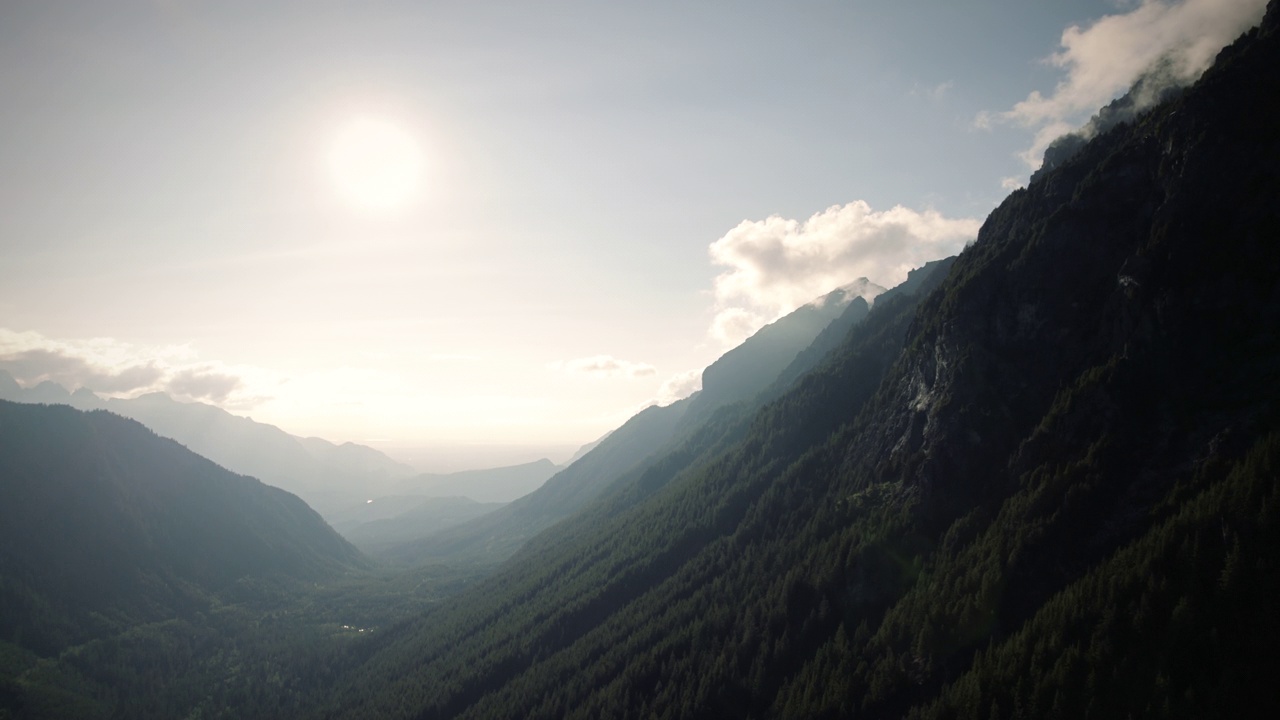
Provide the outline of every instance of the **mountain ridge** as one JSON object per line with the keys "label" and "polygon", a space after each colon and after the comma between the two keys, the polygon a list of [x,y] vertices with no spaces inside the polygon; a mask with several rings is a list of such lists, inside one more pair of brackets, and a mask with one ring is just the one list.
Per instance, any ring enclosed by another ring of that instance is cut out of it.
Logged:
{"label": "mountain ridge", "polygon": [[416,474],[415,470],[370,447],[351,443],[336,444],[324,439],[291,435],[278,427],[242,417],[205,403],[182,403],[159,391],[127,399],[103,399],[84,387],[72,393],[48,380],[30,388],[22,388],[5,370],[0,371],[0,398],[14,401],[69,405],[82,410],[105,409],[136,420],[164,436],[172,438],[222,465],[299,495],[324,515],[389,490],[392,482]]}
{"label": "mountain ridge", "polygon": [[[499,562],[508,558],[536,534],[565,519],[626,483],[626,479],[645,473],[651,460],[687,441],[697,445],[719,437],[723,428],[732,427],[736,416],[746,411],[783,371],[791,368],[796,376],[821,359],[824,348],[805,354],[819,336],[829,332],[829,347],[865,316],[869,306],[864,296],[877,297],[885,290],[862,277],[830,292],[760,329],[743,343],[731,349],[704,370],[704,389],[666,406],[649,406],[609,433],[535,491],[486,516],[385,551],[384,556],[400,562],[417,562],[426,559],[479,559],[484,562]],[[712,422],[718,425],[698,440],[701,429]]]}
{"label": "mountain ridge", "polygon": [[1029,187],[1009,195],[920,304],[880,300],[833,355],[699,457],[658,461],[616,490],[636,496],[609,509],[599,503],[541,536],[493,578],[383,641],[330,704],[327,716],[501,717],[761,717],[1254,716],[1280,705],[1271,675],[1280,664],[1280,632],[1270,611],[1280,526],[1273,462],[1280,454],[1280,311],[1277,197],[1279,193],[1280,6],[1273,2],[1262,25],[1230,45],[1197,84],[1171,101],[1101,134]]}

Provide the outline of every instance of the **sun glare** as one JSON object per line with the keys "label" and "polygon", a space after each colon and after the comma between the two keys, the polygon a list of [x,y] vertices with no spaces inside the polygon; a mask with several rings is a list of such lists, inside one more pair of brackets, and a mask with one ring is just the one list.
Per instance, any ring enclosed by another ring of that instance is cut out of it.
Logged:
{"label": "sun glare", "polygon": [[331,178],[341,195],[356,206],[372,210],[388,210],[406,206],[418,192],[421,184],[422,158],[418,143],[413,136],[393,123],[380,119],[364,117],[355,119],[341,126],[333,137],[328,156]]}

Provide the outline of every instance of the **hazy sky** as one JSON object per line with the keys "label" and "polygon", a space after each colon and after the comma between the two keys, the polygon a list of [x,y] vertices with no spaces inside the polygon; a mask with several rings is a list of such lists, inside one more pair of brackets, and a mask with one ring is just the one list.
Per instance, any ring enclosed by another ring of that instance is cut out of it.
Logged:
{"label": "hazy sky", "polygon": [[650,402],[678,397],[699,370],[758,325],[860,275],[891,286],[913,265],[959,250],[1009,189],[1026,178],[1045,143],[1120,93],[1146,63],[1172,47],[1196,68],[1261,14],[1264,0],[1022,2],[298,2],[7,2],[0,7],[0,361],[26,385],[46,379],[123,396],[156,390],[220,405],[300,434],[390,446],[469,444],[574,445],[592,440]]}

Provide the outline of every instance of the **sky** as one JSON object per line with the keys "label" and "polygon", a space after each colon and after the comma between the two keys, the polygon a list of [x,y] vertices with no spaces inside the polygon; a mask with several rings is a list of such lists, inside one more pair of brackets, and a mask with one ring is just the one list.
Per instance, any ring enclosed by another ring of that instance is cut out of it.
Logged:
{"label": "sky", "polygon": [[861,276],[892,287],[913,267],[963,249],[992,208],[1030,176],[1049,140],[1082,125],[1158,58],[1171,58],[1181,80],[1193,80],[1221,46],[1261,18],[1264,0],[1083,0],[1071,3],[875,1],[767,2],[253,2],[8,0],[0,5],[0,364],[26,386],[47,380],[120,398],[156,391],[225,408],[298,434],[365,443],[397,455],[452,448],[456,468],[551,455],[558,461],[651,403],[672,401],[695,390],[701,369],[766,322]]}

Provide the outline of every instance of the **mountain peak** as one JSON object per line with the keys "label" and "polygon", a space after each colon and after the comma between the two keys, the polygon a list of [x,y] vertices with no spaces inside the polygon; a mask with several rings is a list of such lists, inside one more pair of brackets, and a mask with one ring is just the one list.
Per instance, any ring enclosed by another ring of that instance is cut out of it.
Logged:
{"label": "mountain peak", "polygon": [[818,308],[842,308],[848,305],[854,298],[861,297],[870,305],[874,302],[875,298],[887,290],[864,276],[835,289],[825,295],[806,304],[806,306]]}
{"label": "mountain peak", "polygon": [[12,399],[11,396],[16,396],[17,393],[21,392],[22,388],[8,371],[0,369],[0,399]]}

